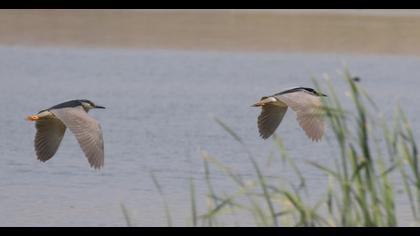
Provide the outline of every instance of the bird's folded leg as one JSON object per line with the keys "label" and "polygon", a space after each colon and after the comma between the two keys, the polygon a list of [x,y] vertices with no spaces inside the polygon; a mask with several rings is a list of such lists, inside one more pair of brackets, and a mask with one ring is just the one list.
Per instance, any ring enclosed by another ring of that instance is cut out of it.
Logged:
{"label": "bird's folded leg", "polygon": [[26,120],[31,121],[37,121],[43,118],[46,118],[52,116],[52,113],[48,111],[43,111],[35,115],[33,115],[27,116]]}
{"label": "bird's folded leg", "polygon": [[29,115],[31,116],[27,116],[26,120],[31,121],[36,121],[40,119],[39,116],[35,115]]}

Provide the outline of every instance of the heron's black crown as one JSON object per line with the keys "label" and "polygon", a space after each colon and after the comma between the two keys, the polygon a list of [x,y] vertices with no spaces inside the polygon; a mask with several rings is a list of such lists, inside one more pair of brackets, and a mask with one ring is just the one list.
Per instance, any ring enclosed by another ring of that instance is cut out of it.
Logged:
{"label": "heron's black crown", "polygon": [[58,104],[47,109],[40,111],[41,112],[46,111],[44,110],[56,109],[65,108],[69,108],[73,107],[82,106],[82,102],[88,103],[94,107],[95,107],[95,104],[92,102],[88,100],[84,99],[78,99],[76,100],[72,100]]}
{"label": "heron's black crown", "polygon": [[301,91],[306,91],[313,95],[318,96],[327,96],[323,94],[318,92],[311,88],[305,87],[295,87],[297,88],[293,88],[276,94],[273,96],[280,95],[290,93]]}

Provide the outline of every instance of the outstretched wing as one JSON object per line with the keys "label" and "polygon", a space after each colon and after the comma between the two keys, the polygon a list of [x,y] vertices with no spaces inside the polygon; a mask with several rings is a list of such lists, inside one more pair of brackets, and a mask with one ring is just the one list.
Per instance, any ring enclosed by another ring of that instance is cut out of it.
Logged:
{"label": "outstretched wing", "polygon": [[53,114],[63,122],[71,131],[75,136],[90,164],[94,169],[102,167],[104,164],[104,150],[103,137],[101,127],[99,123],[85,112],[85,110],[81,107],[74,107],[70,108],[66,108],[54,109],[50,110]]}
{"label": "outstretched wing", "polygon": [[324,121],[324,117],[322,113],[321,102],[320,97],[312,95],[306,92],[302,91],[296,92],[277,95],[275,97],[289,106],[296,112],[298,122],[302,129],[305,131],[306,135],[314,141],[319,141],[322,137],[324,133],[325,127]]}
{"label": "outstretched wing", "polygon": [[36,129],[37,131],[35,137],[34,143],[37,159],[44,162],[52,158],[55,153],[56,153],[64,135],[66,127],[59,119],[49,118],[48,119],[44,119],[36,121]]}
{"label": "outstretched wing", "polygon": [[260,115],[258,117],[258,127],[260,135],[263,139],[266,139],[271,136],[279,125],[285,114],[287,110],[287,106],[285,105],[281,106],[273,103],[266,103],[266,104],[262,106],[262,110]]}

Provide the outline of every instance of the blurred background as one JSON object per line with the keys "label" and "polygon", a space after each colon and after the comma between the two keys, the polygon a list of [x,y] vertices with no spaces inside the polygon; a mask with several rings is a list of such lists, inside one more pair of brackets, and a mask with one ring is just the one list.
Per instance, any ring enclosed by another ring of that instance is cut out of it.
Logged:
{"label": "blurred background", "polygon": [[417,26],[420,21],[420,10],[365,10],[361,9],[353,10],[239,10],[132,10],[2,10],[1,14],[0,43],[4,45],[95,47],[130,48],[149,48],[195,49],[249,51],[284,51],[370,53],[405,54],[419,54],[418,40],[420,36],[420,30]]}

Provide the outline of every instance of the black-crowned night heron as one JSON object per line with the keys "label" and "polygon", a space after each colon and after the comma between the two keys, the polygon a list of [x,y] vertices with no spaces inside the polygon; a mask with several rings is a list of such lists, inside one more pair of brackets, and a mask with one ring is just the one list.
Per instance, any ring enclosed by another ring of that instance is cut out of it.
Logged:
{"label": "black-crowned night heron", "polygon": [[105,107],[99,106],[88,100],[80,99],[82,100],[73,100],[62,103],[41,111],[37,115],[28,116],[27,120],[32,121],[36,121],[36,133],[34,143],[36,154],[39,160],[44,162],[52,158],[57,151],[66,129],[67,126],[75,136],[91,166],[97,169],[104,165],[104,148],[102,131],[99,123],[87,114],[90,109],[97,108],[105,109]]}
{"label": "black-crowned night heron", "polygon": [[318,92],[311,88],[301,87],[297,87],[269,96],[262,97],[260,101],[253,105],[251,105],[256,107],[260,106],[262,107],[262,111],[258,118],[258,127],[260,135],[263,139],[266,139],[272,135],[282,120],[289,106],[290,108],[296,112],[298,122],[308,137],[314,141],[318,141],[322,138],[324,131],[324,122],[322,113],[320,96],[328,96]]}

